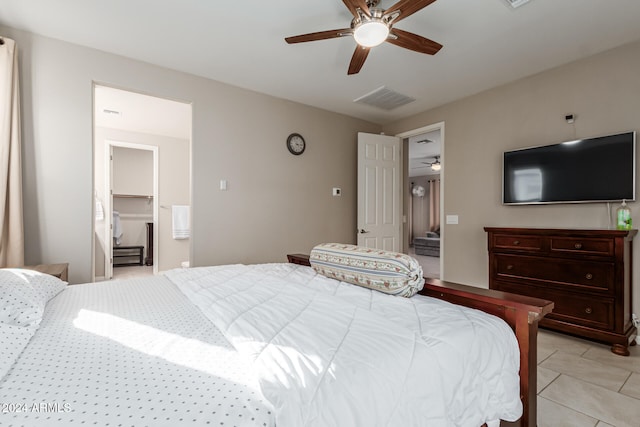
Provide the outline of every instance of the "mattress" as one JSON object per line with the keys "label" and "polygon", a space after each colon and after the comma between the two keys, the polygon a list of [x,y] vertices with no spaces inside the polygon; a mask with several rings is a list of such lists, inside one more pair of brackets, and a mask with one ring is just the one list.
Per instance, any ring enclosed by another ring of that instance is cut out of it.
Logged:
{"label": "mattress", "polygon": [[274,426],[273,407],[263,396],[251,367],[237,353],[216,327],[163,275],[147,278],[69,286],[48,303],[40,327],[7,376],[0,380],[0,426],[181,426],[185,425]]}
{"label": "mattress", "polygon": [[499,418],[515,421],[520,415],[518,342],[504,321],[485,313],[419,295],[403,299],[324,277],[308,267],[291,264],[266,264],[249,266],[239,265],[177,269],[156,277],[70,286],[49,301],[38,329],[6,376],[0,379],[0,426],[172,426],[197,425],[298,427],[303,426],[388,426],[475,427],[485,423],[497,426]]}

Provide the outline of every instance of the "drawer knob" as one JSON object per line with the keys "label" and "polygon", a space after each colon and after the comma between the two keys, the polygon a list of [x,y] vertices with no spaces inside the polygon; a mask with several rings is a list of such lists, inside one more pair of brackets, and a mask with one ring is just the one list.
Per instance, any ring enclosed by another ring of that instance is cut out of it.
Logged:
{"label": "drawer knob", "polygon": [[587,273],[585,277],[586,277],[587,280],[591,280],[593,277],[594,276],[590,273]]}
{"label": "drawer knob", "polygon": [[520,243],[520,241],[519,240],[515,240],[513,243],[513,245],[519,245]]}
{"label": "drawer knob", "polygon": [[507,270],[511,270],[515,267],[512,265],[507,265],[506,268]]}
{"label": "drawer knob", "polygon": [[592,312],[592,308],[590,307],[586,307],[585,312],[587,314],[591,314]]}
{"label": "drawer knob", "polygon": [[580,243],[575,243],[575,246],[574,244],[575,249],[581,249],[583,245]]}

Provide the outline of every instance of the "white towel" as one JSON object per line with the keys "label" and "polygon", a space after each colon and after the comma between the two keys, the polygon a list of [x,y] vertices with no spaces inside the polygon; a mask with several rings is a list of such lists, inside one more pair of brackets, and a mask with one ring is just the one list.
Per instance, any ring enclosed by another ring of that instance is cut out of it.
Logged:
{"label": "white towel", "polygon": [[113,222],[112,227],[114,242],[116,246],[121,244],[121,238],[123,234],[119,212],[115,211],[112,212],[113,216]]}
{"label": "white towel", "polygon": [[188,239],[190,236],[189,218],[190,216],[190,206],[172,205],[172,229],[173,239]]}
{"label": "white towel", "polygon": [[104,210],[103,205],[100,200],[99,201],[96,197],[95,202],[95,220],[100,221],[104,220]]}

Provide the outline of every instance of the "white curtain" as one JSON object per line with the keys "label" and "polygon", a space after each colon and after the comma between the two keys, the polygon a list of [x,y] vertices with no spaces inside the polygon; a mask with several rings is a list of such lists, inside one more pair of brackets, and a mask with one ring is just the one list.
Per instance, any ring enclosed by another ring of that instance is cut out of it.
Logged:
{"label": "white curtain", "polygon": [[21,154],[19,103],[17,47],[15,41],[4,37],[0,37],[0,267],[23,266],[24,260],[23,206],[22,199]]}
{"label": "white curtain", "polygon": [[409,246],[413,246],[413,239],[414,235],[413,224],[413,196],[412,191],[414,184],[412,181],[408,189],[408,230],[409,242]]}
{"label": "white curtain", "polygon": [[440,231],[440,179],[429,180],[429,231]]}

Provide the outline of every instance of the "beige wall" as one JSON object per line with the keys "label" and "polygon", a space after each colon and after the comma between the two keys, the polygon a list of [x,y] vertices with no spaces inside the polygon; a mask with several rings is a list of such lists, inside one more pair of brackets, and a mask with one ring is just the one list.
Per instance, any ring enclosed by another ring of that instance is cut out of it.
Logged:
{"label": "beige wall", "polygon": [[[113,193],[124,195],[140,195],[153,196],[153,152],[149,150],[143,150],[124,147],[113,147]],[[188,191],[188,170],[189,158],[188,141],[180,140],[177,143],[184,147],[186,152],[184,159],[187,168],[181,168],[187,178],[186,190]],[[129,142],[131,137],[129,137],[123,141],[120,137],[118,141],[125,142]],[[99,150],[97,146],[93,148],[97,155]],[[100,130],[96,129],[96,139]],[[104,141],[102,141],[102,150],[104,150]],[[105,133],[101,129],[100,133]],[[152,135],[151,140],[155,139]]]}
{"label": "beige wall", "polygon": [[[445,122],[444,147],[444,214],[459,214],[459,225],[444,225],[444,279],[484,287],[488,285],[488,262],[485,226],[548,227],[610,228],[607,204],[575,204],[531,206],[502,206],[501,201],[501,156],[503,151],[516,148],[548,144],[568,140],[640,129],[640,42],[631,44],[460,100],[384,127],[385,134],[396,134],[439,122]],[[640,281],[640,237],[635,243],[636,249],[634,257],[635,283]],[[640,226],[640,203],[631,203],[634,225]],[[565,123],[564,115],[571,112],[578,117],[573,125]],[[640,308],[640,289],[636,286],[634,298],[636,313]]]}
{"label": "beige wall", "polygon": [[[324,241],[354,242],[356,225],[356,140],[358,131],[378,133],[382,128],[378,125],[125,58],[0,26],[1,33],[16,40],[20,50],[22,109],[26,261],[31,264],[61,262],[70,262],[70,280],[74,283],[88,281],[91,276],[93,190],[92,179],[92,83],[96,82],[193,104],[192,165],[192,261],[195,266],[236,262],[284,261],[287,252],[307,252],[317,243]],[[307,151],[301,156],[293,157],[285,147],[286,137],[293,132],[301,133],[307,140]],[[343,197],[331,197],[331,187],[342,187]],[[228,191],[218,190],[220,179],[228,179]]]}

